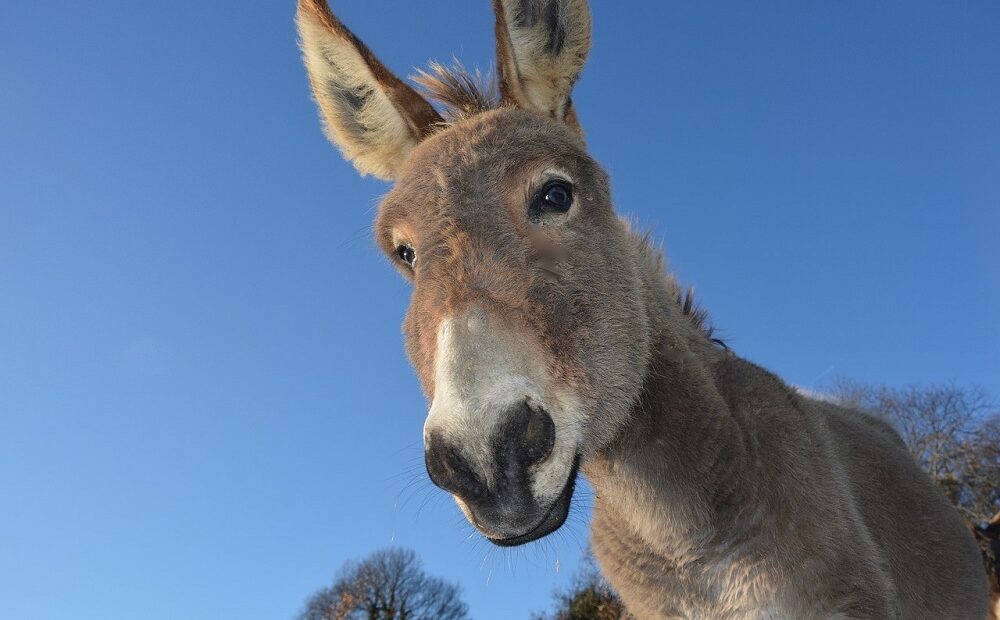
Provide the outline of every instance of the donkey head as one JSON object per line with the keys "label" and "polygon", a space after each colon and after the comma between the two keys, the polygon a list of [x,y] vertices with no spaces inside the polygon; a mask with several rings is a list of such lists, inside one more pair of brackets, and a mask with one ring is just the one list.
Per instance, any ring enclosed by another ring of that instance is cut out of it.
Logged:
{"label": "donkey head", "polygon": [[377,243],[414,288],[404,327],[407,350],[431,405],[424,429],[425,461],[432,482],[451,493],[470,521],[495,544],[516,546],[556,530],[566,518],[579,462],[609,443],[620,430],[640,390],[649,356],[649,321],[635,243],[613,211],[607,175],[587,153],[570,95],[590,47],[590,16],[586,0],[494,0],[498,54],[499,98],[477,89],[467,74],[437,68],[417,79],[445,110],[439,113],[422,95],[389,72],[330,11],[325,0],[300,0],[297,20],[309,78],[330,139],[360,171],[396,182],[380,206],[376,224]]}

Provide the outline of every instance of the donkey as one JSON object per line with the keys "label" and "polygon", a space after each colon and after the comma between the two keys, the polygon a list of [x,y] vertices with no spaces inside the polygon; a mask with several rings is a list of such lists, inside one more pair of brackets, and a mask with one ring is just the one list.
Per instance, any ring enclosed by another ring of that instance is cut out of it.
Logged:
{"label": "donkey", "polygon": [[495,0],[498,78],[491,87],[462,70],[435,65],[415,78],[423,93],[396,77],[335,17],[324,0],[299,0],[297,20],[304,62],[328,137],[361,172],[396,182],[380,204],[375,223],[376,243],[414,288],[404,327],[407,352],[430,404],[423,434],[426,468],[433,483],[451,493],[468,520],[495,545],[514,546],[538,539],[560,528],[567,516],[576,478],[581,470],[596,490],[590,538],[603,573],[638,618],[985,618],[986,580],[977,547],[958,514],[912,460],[894,431],[874,417],[804,397],[769,372],[738,357],[712,338],[705,316],[669,274],[658,250],[615,215],[607,175],[587,151],[570,94],[590,49],[591,18],[586,0]]}

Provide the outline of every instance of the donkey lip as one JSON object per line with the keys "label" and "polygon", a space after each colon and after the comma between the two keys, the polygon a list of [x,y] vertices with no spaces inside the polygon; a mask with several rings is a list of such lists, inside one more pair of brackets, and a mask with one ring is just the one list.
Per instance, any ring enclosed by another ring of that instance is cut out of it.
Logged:
{"label": "donkey lip", "polygon": [[563,525],[569,513],[570,503],[573,494],[581,456],[577,455],[575,459],[565,485],[560,495],[555,501],[537,526],[525,533],[517,536],[506,538],[488,538],[492,543],[502,547],[512,547],[528,543],[541,538],[553,532]]}

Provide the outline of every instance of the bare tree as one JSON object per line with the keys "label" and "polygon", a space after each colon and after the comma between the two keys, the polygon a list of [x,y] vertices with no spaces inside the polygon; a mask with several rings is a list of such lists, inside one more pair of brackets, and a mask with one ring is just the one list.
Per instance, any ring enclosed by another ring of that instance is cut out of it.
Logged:
{"label": "bare tree", "polygon": [[460,589],[457,585],[426,575],[415,553],[407,549],[390,548],[377,551],[359,562],[348,563],[341,570],[333,585],[318,591],[308,600],[298,620],[465,620],[469,617],[467,605],[461,600]]}
{"label": "bare tree", "polygon": [[897,388],[838,380],[831,393],[839,401],[865,410],[885,420],[894,426],[919,463],[941,486],[953,504],[972,522],[988,521],[1000,508],[1000,411],[985,391],[979,388],[964,388],[948,384]]}
{"label": "bare tree", "polygon": [[555,608],[550,614],[540,613],[533,614],[532,620],[630,620],[634,617],[629,615],[620,599],[601,575],[591,552],[588,550],[584,556],[582,564],[574,576],[572,584],[568,589],[556,591],[553,596],[555,600]]}

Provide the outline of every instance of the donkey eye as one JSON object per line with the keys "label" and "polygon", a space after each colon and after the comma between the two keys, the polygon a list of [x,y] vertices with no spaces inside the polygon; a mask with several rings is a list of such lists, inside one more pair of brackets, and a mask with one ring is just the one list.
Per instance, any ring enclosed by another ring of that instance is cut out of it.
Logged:
{"label": "donkey eye", "polygon": [[410,245],[402,244],[396,248],[396,253],[399,259],[411,267],[412,267],[415,259],[415,251]]}
{"label": "donkey eye", "polygon": [[572,193],[572,187],[569,182],[561,180],[553,180],[548,183],[536,194],[529,207],[529,219],[536,224],[544,224],[543,215],[547,213],[565,213],[570,209],[573,200]]}
{"label": "donkey eye", "polygon": [[551,209],[560,212],[567,212],[572,203],[572,189],[566,182],[560,181],[555,181],[548,184],[544,189],[543,199],[545,204]]}

